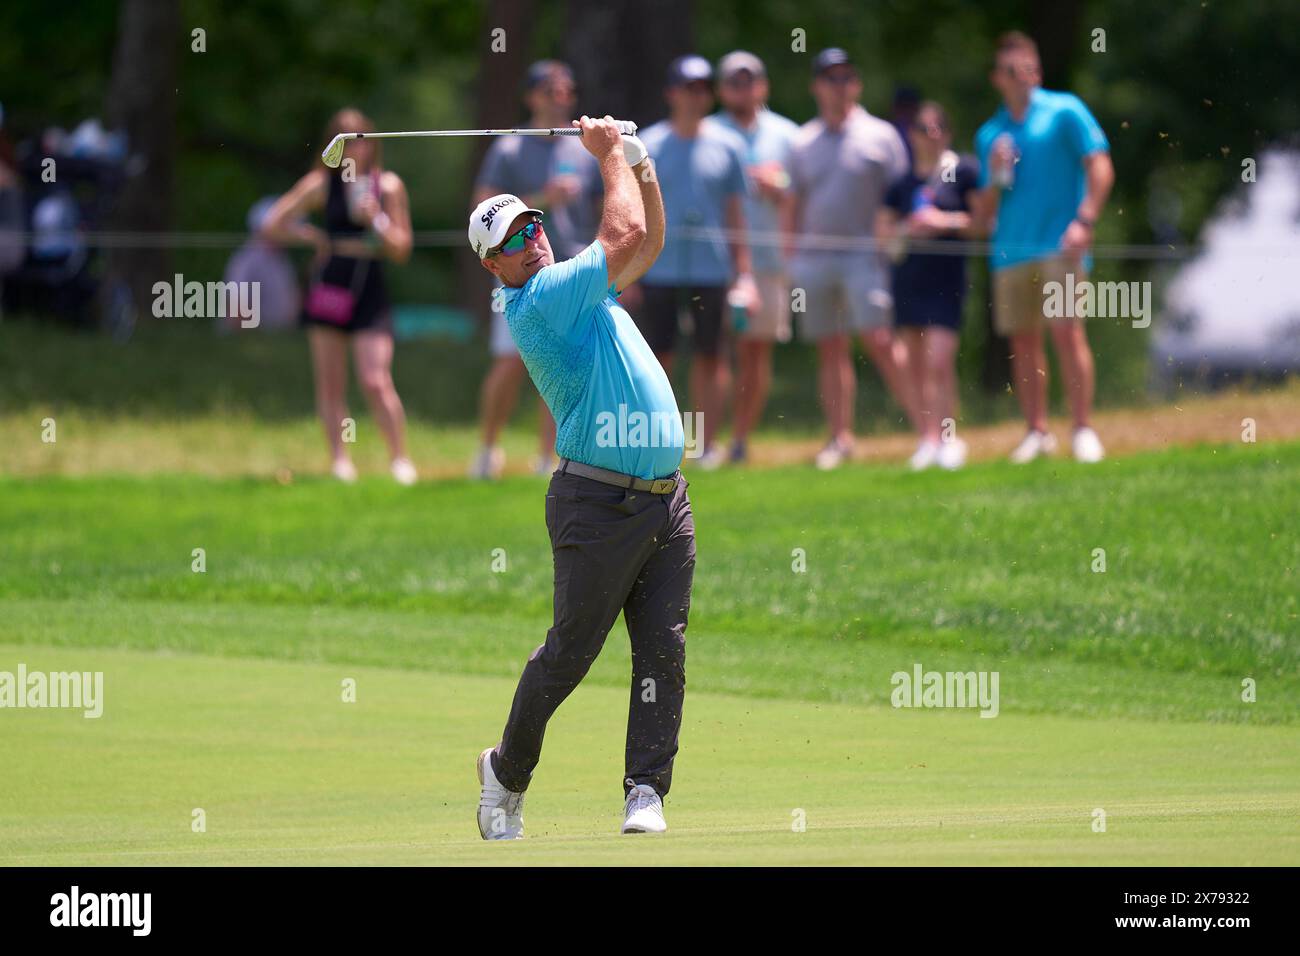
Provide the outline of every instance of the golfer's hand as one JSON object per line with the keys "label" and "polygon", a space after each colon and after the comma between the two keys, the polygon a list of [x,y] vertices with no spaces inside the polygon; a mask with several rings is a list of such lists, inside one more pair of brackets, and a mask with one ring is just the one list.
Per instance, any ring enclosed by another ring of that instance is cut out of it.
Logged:
{"label": "golfer's hand", "polygon": [[623,134],[621,137],[624,154],[630,166],[636,167],[648,157],[648,151],[643,142],[634,135]]}
{"label": "golfer's hand", "polygon": [[622,138],[611,116],[607,115],[602,119],[594,119],[584,115],[574,123],[582,130],[581,140],[584,147],[599,160],[610,154],[616,148],[621,149]]}

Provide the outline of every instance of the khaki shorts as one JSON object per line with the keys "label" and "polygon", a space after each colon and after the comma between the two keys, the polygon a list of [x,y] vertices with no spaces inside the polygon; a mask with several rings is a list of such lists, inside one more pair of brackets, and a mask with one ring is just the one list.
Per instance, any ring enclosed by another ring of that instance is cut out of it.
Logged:
{"label": "khaki shorts", "polygon": [[877,328],[888,328],[892,323],[893,303],[886,269],[872,257],[821,252],[799,254],[791,263],[790,279],[793,289],[802,291],[804,310],[798,322],[801,341],[814,342],[834,335],[863,332]]}
{"label": "khaki shorts", "polygon": [[[1087,273],[1081,264],[1065,257],[1058,256],[1014,265],[993,272],[994,308],[994,329],[1003,337],[1040,330],[1045,322],[1046,283],[1056,282],[1065,287],[1068,273],[1073,273],[1075,283],[1086,281]],[[1051,322],[1083,321],[1082,319],[1054,318]]]}
{"label": "khaki shorts", "polygon": [[738,337],[743,338],[777,342],[788,342],[792,336],[789,284],[784,275],[777,273],[756,273],[754,277],[761,303],[760,308],[749,315],[745,328],[738,332]]}

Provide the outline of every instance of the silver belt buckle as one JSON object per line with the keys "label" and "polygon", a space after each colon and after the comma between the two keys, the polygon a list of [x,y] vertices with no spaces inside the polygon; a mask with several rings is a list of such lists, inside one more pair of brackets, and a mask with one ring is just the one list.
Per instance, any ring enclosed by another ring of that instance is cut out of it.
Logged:
{"label": "silver belt buckle", "polygon": [[651,493],[662,495],[670,493],[674,490],[676,483],[674,478],[663,478],[652,481]]}

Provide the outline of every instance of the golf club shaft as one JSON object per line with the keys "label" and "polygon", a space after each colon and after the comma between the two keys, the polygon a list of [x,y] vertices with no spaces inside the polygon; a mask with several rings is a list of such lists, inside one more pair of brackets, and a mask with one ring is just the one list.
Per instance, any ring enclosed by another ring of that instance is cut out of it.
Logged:
{"label": "golf club shaft", "polygon": [[[508,135],[531,136],[572,136],[581,135],[581,129],[576,127],[561,127],[557,128],[538,128],[532,129],[522,128],[510,129],[415,131],[364,133],[348,134],[350,138],[362,139],[367,138],[432,137],[461,136],[504,136]],[[617,120],[621,132],[630,133],[635,130],[635,125]]]}
{"label": "golf club shaft", "polygon": [[[346,142],[353,139],[378,138],[487,136],[581,136],[581,129],[576,127],[558,127],[560,128],[449,130],[375,132],[350,132],[337,134],[322,153],[324,164],[336,169],[341,163]],[[635,122],[616,120],[615,125],[622,135],[635,135],[637,128]]]}

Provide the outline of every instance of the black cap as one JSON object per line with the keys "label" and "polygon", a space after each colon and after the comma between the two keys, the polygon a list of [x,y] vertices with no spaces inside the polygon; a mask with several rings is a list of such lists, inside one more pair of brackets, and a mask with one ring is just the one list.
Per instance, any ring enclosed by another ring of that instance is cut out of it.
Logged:
{"label": "black cap", "polygon": [[571,68],[564,62],[552,59],[545,59],[533,63],[529,68],[525,77],[525,91],[530,92],[548,81],[557,73],[561,73],[572,82],[574,77]]}
{"label": "black cap", "polygon": [[817,76],[835,66],[842,65],[853,66],[849,55],[844,49],[837,47],[831,47],[823,50],[817,54],[813,61],[812,68],[813,75]]}
{"label": "black cap", "polygon": [[693,54],[689,54],[674,59],[668,68],[666,82],[669,87],[679,86],[698,81],[712,82],[713,70],[708,60],[701,56]]}

